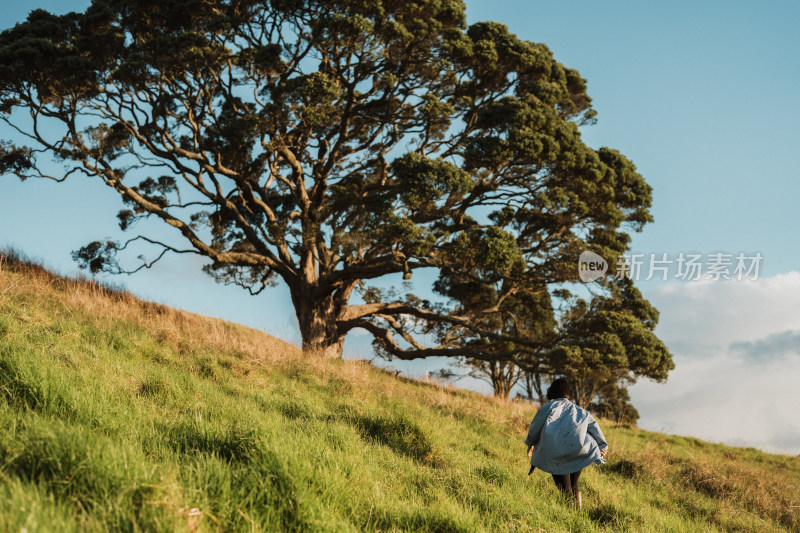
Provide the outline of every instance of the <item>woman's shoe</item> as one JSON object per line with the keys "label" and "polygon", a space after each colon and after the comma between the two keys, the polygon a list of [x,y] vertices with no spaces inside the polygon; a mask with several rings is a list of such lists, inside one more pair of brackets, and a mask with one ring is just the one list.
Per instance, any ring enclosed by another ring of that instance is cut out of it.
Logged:
{"label": "woman's shoe", "polygon": [[580,491],[576,491],[575,493],[575,497],[578,509],[582,509],[582,495]]}

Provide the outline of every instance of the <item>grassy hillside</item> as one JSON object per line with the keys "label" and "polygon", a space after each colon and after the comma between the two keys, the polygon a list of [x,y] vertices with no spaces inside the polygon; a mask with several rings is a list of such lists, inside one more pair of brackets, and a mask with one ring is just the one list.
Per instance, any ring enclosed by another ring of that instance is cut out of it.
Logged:
{"label": "grassy hillside", "polygon": [[358,361],[326,362],[302,357],[296,348],[257,331],[156,305],[90,283],[59,278],[36,266],[6,257],[0,264],[0,531],[306,531],[415,530],[438,531],[773,531],[800,530],[800,459],[603,424],[611,449],[608,466],[587,468],[582,478],[585,507],[580,513],[560,498],[549,476],[538,472],[528,478],[523,438],[535,410],[528,404],[496,401],[476,394],[400,379]]}

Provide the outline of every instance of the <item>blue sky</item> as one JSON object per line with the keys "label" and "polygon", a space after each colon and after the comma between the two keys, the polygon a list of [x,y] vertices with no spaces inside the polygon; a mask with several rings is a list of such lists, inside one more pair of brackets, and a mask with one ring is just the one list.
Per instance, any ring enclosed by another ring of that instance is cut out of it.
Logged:
{"label": "blue sky", "polygon": [[[503,22],[522,38],[546,43],[561,62],[584,75],[598,115],[598,124],[583,131],[590,145],[614,147],[629,156],[654,189],[653,222],[633,238],[633,250],[645,253],[759,252],[763,257],[759,280],[739,282],[648,281],[638,284],[662,313],[658,332],[675,354],[677,368],[666,384],[637,383],[631,390],[643,427],[800,454],[800,425],[790,407],[800,405],[800,394],[794,384],[800,377],[800,251],[795,233],[800,226],[800,211],[793,206],[800,195],[800,172],[798,168],[800,109],[800,32],[800,3],[787,1],[755,2],[507,1],[467,0],[469,22],[492,20]],[[116,194],[83,178],[64,184],[25,182],[0,176],[0,246],[14,246],[64,273],[77,271],[69,252],[96,238],[119,237],[115,215],[121,204]],[[241,290],[216,285],[199,271],[198,258],[172,258],[152,270],[131,277],[111,279],[143,297],[198,312],[248,324],[292,341],[299,340],[287,290],[280,287],[254,299]],[[0,28],[23,19],[33,5],[60,12],[86,8],[85,0],[35,0],[31,4],[8,3],[0,14]],[[352,357],[369,357],[365,337],[349,339],[346,352]],[[440,362],[417,362],[403,366],[406,373],[419,375]]]}

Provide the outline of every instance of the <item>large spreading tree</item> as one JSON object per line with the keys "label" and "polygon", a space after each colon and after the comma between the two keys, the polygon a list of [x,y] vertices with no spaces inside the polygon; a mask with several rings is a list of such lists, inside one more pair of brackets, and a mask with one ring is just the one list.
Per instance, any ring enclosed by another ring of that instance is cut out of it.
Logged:
{"label": "large spreading tree", "polygon": [[[370,332],[385,352],[403,359],[449,354],[487,360],[513,360],[542,351],[542,339],[511,326],[518,308],[504,303],[540,290],[539,302],[561,283],[577,280],[577,254],[588,248],[610,259],[627,250],[629,234],[650,220],[651,189],[626,157],[611,148],[592,149],[583,142],[579,127],[595,120],[584,78],[555,60],[545,45],[519,39],[498,22],[467,24],[461,0],[95,0],[85,12],[58,16],[36,9],[24,22],[0,34],[0,115],[7,133],[0,147],[0,173],[62,181],[82,174],[119,193],[126,206],[118,216],[122,230],[136,230],[138,219],[159,219],[177,235],[175,240],[160,232],[134,235],[126,242],[96,241],[75,252],[76,260],[93,271],[135,271],[117,252],[144,244],[155,248],[141,266],[150,266],[167,252],[192,253],[208,258],[206,271],[221,282],[237,284],[255,293],[281,280],[289,287],[305,349],[340,357],[345,335],[356,327]],[[423,269],[439,275],[438,295],[426,299],[386,287]],[[450,290],[472,283],[493,291],[491,296],[465,308]],[[482,341],[466,344],[456,330]]]}

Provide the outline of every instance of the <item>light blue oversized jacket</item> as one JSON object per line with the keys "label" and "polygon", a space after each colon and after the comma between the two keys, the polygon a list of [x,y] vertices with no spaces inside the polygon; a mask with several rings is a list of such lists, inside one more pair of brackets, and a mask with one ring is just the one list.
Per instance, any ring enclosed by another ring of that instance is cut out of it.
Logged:
{"label": "light blue oversized jacket", "polygon": [[602,464],[606,461],[601,457],[601,450],[609,447],[596,421],[590,413],[565,398],[559,398],[543,405],[533,418],[525,443],[529,446],[534,446],[531,462],[532,466],[551,474],[570,474],[578,471],[593,463]]}

